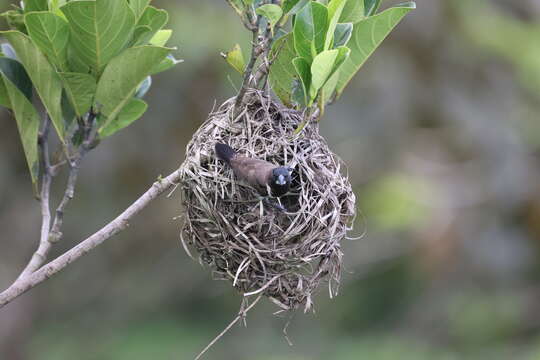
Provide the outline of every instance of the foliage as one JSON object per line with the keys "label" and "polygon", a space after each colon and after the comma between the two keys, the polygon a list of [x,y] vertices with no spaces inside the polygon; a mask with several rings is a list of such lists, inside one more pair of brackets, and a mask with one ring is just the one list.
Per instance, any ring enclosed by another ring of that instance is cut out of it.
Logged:
{"label": "foliage", "polygon": [[273,45],[272,54],[275,59],[270,71],[270,82],[275,92],[285,105],[291,106],[310,107],[316,102],[322,109],[334,96],[339,96],[352,78],[383,40],[409,11],[415,8],[413,1],[398,5],[376,14],[381,0],[331,0],[324,3],[316,1],[291,0],[283,2],[282,8],[285,15],[295,15],[291,21],[291,30],[279,38]]}
{"label": "foliage", "polygon": [[2,14],[6,18],[11,30],[1,32],[8,42],[2,48],[2,57],[0,61],[0,104],[13,110],[34,184],[39,173],[38,134],[41,118],[33,104],[32,90],[33,86],[68,154],[70,146],[79,146],[80,124],[90,117],[97,118],[98,139],[112,135],[140,118],[148,106],[141,98],[148,90],[151,84],[151,75],[167,70],[179,62],[170,54],[173,49],[165,46],[171,35],[171,30],[162,30],[168,19],[167,12],[151,6],[149,0],[121,0],[117,1],[99,0],[65,1],[59,0],[29,0],[21,2],[21,6]]}

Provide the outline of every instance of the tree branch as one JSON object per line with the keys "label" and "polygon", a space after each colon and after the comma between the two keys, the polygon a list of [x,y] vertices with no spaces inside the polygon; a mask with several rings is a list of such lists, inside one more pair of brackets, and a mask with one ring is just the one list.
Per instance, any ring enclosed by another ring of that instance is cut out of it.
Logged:
{"label": "tree branch", "polygon": [[48,141],[51,121],[48,115],[45,115],[43,128],[38,138],[38,146],[40,153],[40,158],[42,173],[42,178],[40,196],[42,222],[40,238],[38,248],[25,268],[20,274],[19,279],[24,277],[38,269],[41,265],[47,259],[47,255],[52,245],[49,239],[51,218],[50,205],[50,191],[52,180],[52,175],[49,154]]}
{"label": "tree branch", "polygon": [[128,227],[131,219],[160,195],[170,189],[177,185],[180,180],[180,170],[177,170],[165,178],[157,181],[138,199],[116,218],[100,230],[67,252],[42,267],[38,270],[23,277],[19,277],[10,287],[0,294],[0,308],[1,308],[32,288],[43,282],[95,248],[105,241]]}

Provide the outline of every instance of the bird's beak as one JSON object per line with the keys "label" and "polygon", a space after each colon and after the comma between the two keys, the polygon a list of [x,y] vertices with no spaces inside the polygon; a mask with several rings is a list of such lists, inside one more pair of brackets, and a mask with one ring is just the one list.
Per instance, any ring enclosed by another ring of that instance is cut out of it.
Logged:
{"label": "bird's beak", "polygon": [[279,175],[276,182],[279,185],[285,185],[286,183],[285,176],[283,175]]}

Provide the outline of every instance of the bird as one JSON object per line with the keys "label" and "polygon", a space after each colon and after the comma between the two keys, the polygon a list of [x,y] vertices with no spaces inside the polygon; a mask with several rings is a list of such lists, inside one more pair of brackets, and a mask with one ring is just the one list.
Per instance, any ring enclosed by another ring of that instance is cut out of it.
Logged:
{"label": "bird", "polygon": [[278,197],[285,195],[289,191],[291,184],[291,176],[293,169],[289,167],[281,166],[277,166],[267,161],[240,155],[230,146],[222,143],[215,143],[215,151],[218,158],[226,163],[232,168],[235,175],[255,188],[262,194]]}

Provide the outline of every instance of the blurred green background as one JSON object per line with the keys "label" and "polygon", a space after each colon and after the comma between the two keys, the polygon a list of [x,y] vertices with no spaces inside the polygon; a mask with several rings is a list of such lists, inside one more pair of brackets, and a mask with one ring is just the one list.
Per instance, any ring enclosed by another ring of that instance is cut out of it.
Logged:
{"label": "blurred green background", "polygon": [[[323,288],[316,300],[316,314],[296,313],[287,332],[294,345],[289,347],[281,331],[289,318],[271,315],[276,307],[266,302],[248,314],[248,328],[236,326],[208,354],[205,359],[295,360],[322,359],[350,360],[494,359],[540,359],[540,89],[540,0],[417,0],[418,9],[410,13],[375,54],[336,104],[329,108],[321,129],[334,151],[346,161],[358,200],[359,217],[354,235],[364,235],[360,240],[343,242],[345,268],[340,295],[331,301]],[[179,241],[180,200],[177,193],[152,203],[126,230],[56,276],[0,311],[0,360],[95,360],[192,359],[236,314],[241,299],[228,283],[212,281],[210,272],[184,254]],[[66,216],[66,236],[52,254],[58,255],[101,227],[134,200],[161,174],[166,175],[182,163],[186,144],[212,108],[234,94],[241,80],[218,55],[240,41],[247,48],[248,36],[235,15],[222,0],[153,1],[170,12],[177,55],[186,62],[154,79],[154,86],[147,98],[151,107],[143,119],[102,144],[85,159],[77,194]],[[5,288],[15,279],[36,245],[40,219],[38,204],[32,197],[31,187],[14,120],[2,109],[0,116],[0,287]],[[7,9],[10,2],[3,0],[0,8]]]}

